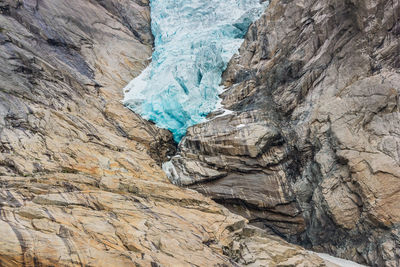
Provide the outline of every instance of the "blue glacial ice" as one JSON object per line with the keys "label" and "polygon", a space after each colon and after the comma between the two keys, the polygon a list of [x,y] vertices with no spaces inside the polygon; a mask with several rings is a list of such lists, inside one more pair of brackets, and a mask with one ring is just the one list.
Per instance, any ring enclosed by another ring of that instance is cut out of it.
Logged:
{"label": "blue glacial ice", "polygon": [[231,58],[238,50],[250,24],[260,16],[267,6],[269,1],[249,0],[151,0],[152,31],[155,38],[155,47],[152,58],[152,62],[142,74],[130,82],[124,89],[125,94],[124,104],[129,108],[143,117],[156,123],[159,127],[168,129],[173,133],[175,141],[179,142],[185,134],[188,127],[205,121],[205,117],[216,108],[219,102],[221,76]]}

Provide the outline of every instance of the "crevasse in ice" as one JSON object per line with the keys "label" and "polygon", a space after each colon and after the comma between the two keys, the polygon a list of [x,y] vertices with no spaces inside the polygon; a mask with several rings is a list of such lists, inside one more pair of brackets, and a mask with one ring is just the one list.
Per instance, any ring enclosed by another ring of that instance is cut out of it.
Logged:
{"label": "crevasse in ice", "polygon": [[221,75],[231,57],[237,51],[250,24],[262,14],[268,1],[250,0],[150,0],[151,9],[152,29],[155,40],[155,47],[151,63],[146,70],[124,88],[125,94],[124,103],[127,107],[141,115],[146,119],[153,121],[160,127],[168,129],[174,134],[175,141],[179,142],[188,127],[204,121],[207,114],[214,110],[219,99]]}

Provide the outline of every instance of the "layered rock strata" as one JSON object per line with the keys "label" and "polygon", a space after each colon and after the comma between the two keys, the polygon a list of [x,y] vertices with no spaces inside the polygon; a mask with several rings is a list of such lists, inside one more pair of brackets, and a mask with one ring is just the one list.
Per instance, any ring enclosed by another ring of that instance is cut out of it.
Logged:
{"label": "layered rock strata", "polygon": [[234,113],[226,115],[211,114],[208,122],[190,128],[179,147],[180,152],[166,166],[172,180],[176,183],[199,191],[249,219],[253,224],[308,247],[374,266],[400,266],[400,242],[400,129],[399,102],[400,80],[400,4],[395,1],[342,0],[338,1],[284,1],[274,0],[262,18],[251,26],[239,54],[233,57],[224,75],[224,84],[228,89],[221,95],[223,105]]}
{"label": "layered rock strata", "polygon": [[233,214],[221,206],[193,191],[179,188],[170,184],[158,164],[174,149],[170,133],[159,129],[124,108],[119,101],[122,97],[121,88],[145,67],[151,54],[152,37],[150,30],[148,1],[102,0],[95,1],[73,0],[0,0],[0,249],[0,266],[229,266],[323,266],[327,265],[318,257],[248,225],[244,218]]}

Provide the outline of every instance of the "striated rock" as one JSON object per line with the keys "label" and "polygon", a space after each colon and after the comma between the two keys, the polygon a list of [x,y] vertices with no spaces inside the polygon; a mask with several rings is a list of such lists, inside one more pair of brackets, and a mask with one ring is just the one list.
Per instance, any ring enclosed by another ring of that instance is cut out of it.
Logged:
{"label": "striated rock", "polygon": [[125,1],[103,0],[96,1],[28,0],[21,1],[0,0],[0,155],[0,266],[245,266],[259,266],[260,262],[274,266],[293,266],[293,262],[307,266],[323,266],[330,265],[318,257],[275,237],[268,236],[265,232],[252,230],[245,218],[231,213],[226,209],[196,192],[172,186],[158,165],[175,149],[170,132],[160,129],[124,108],[119,101],[122,97],[121,88],[145,67],[151,52],[152,39],[150,29],[148,0]]}
{"label": "striated rock", "polygon": [[203,193],[249,219],[252,224],[268,229],[290,240],[317,250],[331,253],[349,259],[374,266],[398,266],[400,247],[400,205],[399,117],[400,4],[389,1],[372,1],[346,0],[340,1],[272,1],[264,16],[251,26],[239,54],[233,57],[223,77],[227,90],[222,93],[223,105],[234,113],[226,115],[211,114],[208,122],[192,127],[179,146],[179,153],[166,167],[173,181]]}
{"label": "striated rock", "polygon": [[218,117],[208,123],[202,124],[189,129],[187,134],[180,146],[180,152],[178,156],[174,157],[165,169],[170,169],[173,182],[182,185],[188,186],[210,196],[215,200],[223,203],[232,210],[246,217],[255,224],[261,223],[265,220],[269,221],[273,232],[291,235],[305,231],[305,223],[289,185],[288,176],[278,165],[283,161],[288,165],[293,164],[286,154],[283,137],[276,126],[265,121],[261,121],[264,115],[260,112],[248,112],[226,117]]}
{"label": "striated rock", "polygon": [[[121,88],[144,68],[151,53],[151,46],[140,42],[129,29],[122,24],[123,16],[117,17],[98,4],[76,0],[72,2],[48,1],[28,1],[18,4],[13,1],[2,1],[3,13],[1,17],[1,52],[0,57],[2,68],[0,83],[1,90],[0,95],[1,131],[0,136],[1,146],[0,173],[4,174],[17,173],[23,175],[37,172],[58,171],[81,171],[93,174],[118,173],[138,176],[147,169],[153,172],[148,164],[139,164],[138,159],[146,154],[146,148],[151,147],[152,154],[157,161],[162,161],[165,152],[154,153],[156,145],[170,142],[170,133],[159,129],[125,109],[119,102],[122,97]],[[143,35],[150,35],[149,11],[140,0],[138,5],[131,1],[131,9],[138,11],[138,19],[147,20],[147,28],[143,28]]]}
{"label": "striated rock", "polygon": [[291,245],[276,237],[270,236],[259,230],[253,230],[246,225],[246,220],[242,217],[233,215],[224,208],[195,192],[178,188],[164,181],[151,181],[113,176],[94,177],[89,175],[55,173],[23,177],[1,177],[3,189],[0,193],[1,212],[0,217],[0,266],[101,266],[284,266],[293,266],[293,262],[309,266],[331,266],[317,256],[308,252],[301,248]]}

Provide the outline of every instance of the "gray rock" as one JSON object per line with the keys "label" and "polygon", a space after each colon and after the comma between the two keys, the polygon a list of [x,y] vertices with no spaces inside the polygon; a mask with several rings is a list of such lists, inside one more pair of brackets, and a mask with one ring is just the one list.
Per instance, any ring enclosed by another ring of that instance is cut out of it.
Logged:
{"label": "gray rock", "polygon": [[[259,231],[249,236],[247,220],[230,212],[225,208],[196,192],[179,188],[171,184],[159,166],[175,148],[170,133],[141,118],[124,107],[120,101],[123,96],[122,88],[146,66],[152,51],[152,42],[148,1],[108,0],[89,1],[83,0],[0,0],[0,267],[27,266],[239,266],[255,266],[259,262],[276,266],[297,263],[306,266],[330,266],[317,256],[299,247]],[[253,143],[254,152],[265,145]]]}
{"label": "gray rock", "polygon": [[398,228],[400,224],[400,176],[399,155],[400,129],[399,125],[400,59],[400,4],[388,1],[343,1],[277,1],[273,1],[264,15],[251,26],[238,55],[233,57],[223,77],[223,83],[228,89],[221,95],[224,107],[235,112],[226,116],[211,116],[208,122],[190,128],[180,145],[178,155],[172,159],[169,169],[175,174],[173,181],[203,193],[249,219],[255,225],[266,228],[292,241],[314,249],[373,266],[399,266],[400,262],[397,252],[400,247]]}

